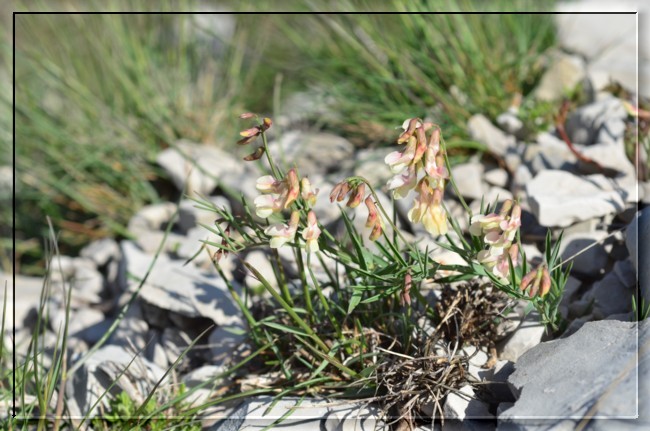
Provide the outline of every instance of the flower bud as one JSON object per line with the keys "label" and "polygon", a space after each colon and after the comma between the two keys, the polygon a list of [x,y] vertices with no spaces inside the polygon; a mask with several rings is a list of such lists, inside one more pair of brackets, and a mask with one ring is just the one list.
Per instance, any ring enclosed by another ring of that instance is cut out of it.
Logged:
{"label": "flower bud", "polygon": [[250,154],[243,158],[243,160],[248,161],[252,161],[260,159],[265,152],[265,150],[263,146],[261,146],[254,152]]}
{"label": "flower bud", "polygon": [[293,168],[288,171],[287,176],[288,186],[288,190],[286,198],[284,202],[284,209],[288,208],[297,198],[300,193],[300,185],[296,171],[294,168]]}
{"label": "flower bud", "polygon": [[256,114],[249,112],[245,113],[244,113],[239,116],[240,119],[248,119],[256,117]]}
{"label": "flower bud", "polygon": [[379,217],[378,213],[377,208],[370,194],[364,201],[368,210],[369,214],[365,226],[368,227],[376,226],[380,223],[378,221]]}
{"label": "flower bud", "polygon": [[382,228],[380,223],[376,223],[373,228],[369,237],[370,242],[371,241],[375,241],[381,236],[382,232]]}
{"label": "flower bud", "polygon": [[261,130],[264,131],[268,130],[271,126],[272,125],[272,121],[270,118],[266,117],[263,119],[263,123],[261,126]]}
{"label": "flower bud", "polygon": [[366,184],[362,183],[360,185],[355,188],[353,195],[352,193],[346,205],[351,208],[355,208],[360,205],[361,202],[365,194],[365,185]]}
{"label": "flower bud", "polygon": [[540,293],[540,297],[544,297],[550,290],[552,285],[550,275],[547,267],[543,268],[541,284]]}
{"label": "flower bud", "polygon": [[240,132],[240,135],[244,137],[252,137],[258,135],[260,132],[260,128],[256,126],[257,127],[253,127]]}

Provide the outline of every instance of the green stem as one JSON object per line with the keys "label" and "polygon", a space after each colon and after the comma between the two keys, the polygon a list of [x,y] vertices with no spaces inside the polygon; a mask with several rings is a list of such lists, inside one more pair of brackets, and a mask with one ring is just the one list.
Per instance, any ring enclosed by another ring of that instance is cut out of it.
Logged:
{"label": "green stem", "polygon": [[[302,251],[300,248],[294,249],[297,260],[300,277],[303,290],[303,294],[307,311],[309,312],[309,316],[316,317],[313,308],[309,292],[309,285],[308,287],[305,271],[305,267],[302,256]],[[307,258],[309,260],[309,254]]]}
{"label": "green stem", "polygon": [[264,131],[262,131],[261,134],[263,142],[263,144],[266,156],[272,172],[273,176],[278,180],[282,179],[282,177],[274,163],[268,147],[268,141],[266,135]]}

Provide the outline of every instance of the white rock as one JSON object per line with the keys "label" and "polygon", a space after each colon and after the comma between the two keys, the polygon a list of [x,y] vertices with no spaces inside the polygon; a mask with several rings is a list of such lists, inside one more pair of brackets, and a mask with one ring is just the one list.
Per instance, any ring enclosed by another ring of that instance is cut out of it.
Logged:
{"label": "white rock", "polygon": [[516,108],[510,108],[509,110],[499,115],[496,120],[497,124],[505,131],[512,135],[518,136],[523,130],[524,126],[522,120],[518,117]]}
{"label": "white rock", "polygon": [[500,157],[504,157],[507,153],[512,151],[516,146],[516,140],[514,136],[508,135],[492,124],[488,118],[480,114],[476,114],[469,119],[468,124],[468,129],[472,139],[487,145],[489,151]]}
{"label": "white rock", "polygon": [[120,253],[119,246],[115,240],[111,238],[105,238],[91,242],[80,251],[80,256],[92,260],[98,268],[108,263],[112,259],[117,261],[120,257]]}
{"label": "white rock", "polygon": [[364,149],[356,152],[355,169],[355,175],[361,176],[365,178],[375,187],[382,187],[393,175],[384,161],[385,157],[392,151],[386,148],[381,148],[377,149]]}
{"label": "white rock", "polygon": [[503,188],[507,186],[508,180],[508,174],[505,170],[500,168],[495,168],[497,169],[492,169],[485,172],[483,178],[484,176],[485,181],[494,186]]}
{"label": "white rock", "polygon": [[500,343],[498,347],[501,352],[499,356],[502,359],[508,360],[516,362],[520,356],[533,347],[540,343],[545,331],[545,327],[539,321],[539,314],[534,311],[528,314],[523,320],[520,325],[513,333]]}
{"label": "white rock", "polygon": [[[587,322],[579,331],[569,337],[543,343],[528,352],[517,362],[515,371],[509,378],[510,385],[519,396],[514,406],[501,414],[499,418],[499,426],[504,425],[503,429],[513,429],[505,425],[516,425],[523,416],[527,418],[527,426],[539,425],[535,429],[556,429],[555,424],[565,418],[583,418],[587,416],[611,419],[603,429],[647,429],[650,424],[649,419],[630,421],[642,412],[650,394],[646,386],[638,383],[648,381],[648,367],[644,366],[650,358],[650,350],[638,347],[647,345],[650,326],[648,321],[638,322],[609,321]],[[633,428],[620,427],[626,424]]]}
{"label": "white rock", "polygon": [[563,261],[573,256],[573,267],[572,271],[594,277],[599,277],[604,273],[609,261],[609,255],[604,246],[603,241],[607,236],[607,232],[601,231],[596,231],[589,233],[571,233],[563,237],[560,252],[561,260]]}
{"label": "white rock", "polygon": [[166,229],[166,225],[176,210],[176,205],[170,202],[163,202],[165,203],[153,204],[142,207],[129,221],[128,228],[131,232],[139,232],[144,230],[163,231]]}
{"label": "white rock", "polygon": [[549,66],[543,75],[540,82],[534,92],[535,96],[542,101],[551,101],[558,100],[565,96],[586,78],[586,70],[585,63],[579,56],[567,54],[557,51],[551,55]]}
{"label": "white rock", "polygon": [[[129,363],[136,354],[116,345],[106,345],[89,356],[80,368],[70,375],[66,385],[67,405],[72,416],[96,415],[100,404],[107,408],[109,397],[104,397],[101,402],[91,409],[101,394],[107,391],[115,380],[116,384],[113,390],[125,391],[134,402],[139,405],[150,392],[155,384],[162,379],[161,389],[166,386],[167,379],[163,379],[165,371],[161,368],[141,357],[137,357],[129,367]],[[124,369],[126,373],[121,374]]]}
{"label": "white rock", "polygon": [[270,425],[295,407],[292,413],[279,424],[273,426],[273,430],[288,430],[299,431],[316,429],[326,431],[373,431],[379,427],[385,426],[380,417],[380,410],[376,406],[345,400],[335,400],[331,401],[306,398],[298,405],[298,400],[290,397],[284,397],[268,412],[264,414],[266,409],[270,407],[273,400],[272,396],[259,396],[254,398],[247,399],[229,418],[217,426],[213,431],[246,431],[261,430]]}
{"label": "white rock", "polygon": [[[616,45],[627,40],[635,41],[635,32],[630,30],[636,28],[636,18],[634,14],[625,14],[621,15],[609,14],[607,12],[635,11],[640,3],[620,1],[614,2],[592,1],[584,1],[580,2],[561,2],[556,5],[556,11],[567,13],[554,15],[558,32],[558,39],[562,47],[570,51],[583,55],[589,60],[596,58],[602,53],[611,49]],[[590,15],[583,12],[606,12],[601,14]]]}
{"label": "white rock", "polygon": [[97,342],[108,330],[113,322],[113,319],[107,319],[101,311],[90,308],[82,308],[73,313],[69,321],[68,332],[71,336],[80,338],[91,345]]}
{"label": "white rock", "polygon": [[621,100],[610,96],[609,98],[586,105],[576,110],[569,115],[565,125],[567,133],[573,144],[586,145],[591,145],[595,143],[621,144],[625,127],[624,121],[627,117],[627,113]]}
{"label": "white rock", "polygon": [[246,333],[234,333],[230,330],[243,330],[243,326],[226,327],[220,326],[212,331],[210,334],[208,343],[210,348],[210,363],[214,365],[225,365],[230,366],[232,361],[235,360],[234,353],[239,349],[247,346],[244,346],[247,338]]}
{"label": "white rock", "polygon": [[197,144],[187,141],[180,141],[175,144],[175,148],[169,148],[160,153],[157,158],[158,164],[162,166],[171,178],[178,189],[191,196],[202,195],[207,196],[218,184],[221,178],[236,176],[244,172],[243,162],[236,158],[230,153],[215,147]]}
{"label": "white rock", "polygon": [[[245,261],[258,271],[265,280],[272,286],[277,286],[277,280],[269,256],[264,252],[260,250],[254,250],[246,255]],[[255,275],[249,270],[245,268],[246,275],[245,280],[245,284],[250,288],[255,288],[264,284],[261,281],[257,279]]]}
{"label": "white rock", "polygon": [[[468,385],[462,387],[459,391],[462,395],[452,392],[447,396],[443,409],[445,419],[456,419],[460,420],[471,419],[492,419],[494,416],[488,411],[488,405],[478,399],[472,386]],[[445,429],[443,424],[443,430]]]}
{"label": "white rock", "polygon": [[[225,283],[220,277],[203,273],[191,266],[184,266],[184,260],[172,260],[160,254],[139,294],[140,300],[163,310],[168,310],[174,314],[190,318],[207,317],[217,324],[222,325],[236,324],[241,321],[240,313],[230,294]],[[154,257],[139,250],[129,241],[122,241],[122,249],[127,265],[128,271],[133,277],[129,288],[134,289],[139,285],[139,281],[144,277]]]}
{"label": "white rock", "polygon": [[188,390],[194,392],[186,399],[189,404],[198,406],[206,402],[218,387],[223,385],[224,380],[228,380],[223,375],[227,370],[227,368],[213,365],[205,365],[191,371],[182,377],[182,381],[186,386]]}
{"label": "white rock", "polygon": [[624,209],[624,203],[621,196],[603,175],[597,174],[581,177],[559,170],[541,171],[527,186],[528,200],[532,211],[542,226],[551,226],[566,227],[576,222],[610,214],[616,214]]}
{"label": "white rock", "polygon": [[[458,188],[458,192],[465,198],[472,199],[481,199],[481,198],[485,192],[482,179],[484,168],[482,164],[477,162],[465,163],[453,166],[451,169],[451,174]],[[455,193],[455,189],[452,189]]]}
{"label": "white rock", "polygon": [[339,136],[328,133],[308,133],[297,131],[291,131],[283,134],[279,140],[275,140],[269,143],[269,150],[276,161],[284,161],[287,167],[296,163],[300,176],[309,176],[317,174],[321,174],[348,169],[354,165],[354,146],[347,140]]}
{"label": "white rock", "polygon": [[536,137],[537,144],[527,144],[525,148],[523,157],[534,174],[549,169],[561,169],[566,170],[572,168],[577,160],[575,156],[569,149],[565,142],[551,134],[546,132],[542,132]]}
{"label": "white rock", "polygon": [[[30,277],[16,274],[15,278],[16,282],[15,289],[17,296],[13,295],[14,288],[13,279],[13,274],[7,273],[0,271],[0,304],[7,304],[5,318],[5,330],[11,332],[14,324],[14,315],[17,330],[30,323],[26,321],[27,317],[36,312],[40,302],[40,297],[44,284],[44,280],[39,277]],[[4,308],[0,308],[0,313],[4,313]],[[7,294],[5,297],[5,285]]]}
{"label": "white rock", "polygon": [[[127,311],[123,319],[120,320],[117,327],[107,342],[113,345],[119,345],[124,347],[133,348],[140,350],[144,350],[150,340],[148,337],[149,326],[143,317],[141,304],[136,300]],[[123,298],[128,299],[128,295],[123,295]]]}
{"label": "white rock", "polygon": [[593,302],[594,308],[592,312],[596,319],[602,319],[611,315],[629,312],[632,310],[632,299],[635,294],[636,279],[633,267],[630,260],[616,262],[613,270],[607,273],[602,279],[595,282],[587,293],[583,296],[583,300]]}

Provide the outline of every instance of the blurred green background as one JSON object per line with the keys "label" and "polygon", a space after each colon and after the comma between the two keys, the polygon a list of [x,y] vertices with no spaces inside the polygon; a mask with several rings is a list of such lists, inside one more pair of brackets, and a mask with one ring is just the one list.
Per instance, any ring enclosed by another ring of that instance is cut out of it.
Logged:
{"label": "blurred green background", "polygon": [[[156,154],[180,139],[225,147],[237,141],[238,113],[252,111],[278,116],[291,107],[287,100],[299,93],[326,102],[327,115],[317,112],[304,120],[308,128],[334,131],[361,147],[388,145],[394,140],[394,128],[407,117],[428,116],[440,123],[451,146],[471,152],[478,146],[467,137],[466,121],[472,114],[482,113],[494,119],[520,94],[525,102],[543,72],[540,56],[555,44],[552,16],[524,14],[403,14],[381,15],[313,14],[314,10],[367,12],[378,6],[371,1],[336,1],[324,5],[319,2],[302,2],[302,15],[274,14],[239,15],[145,14],[125,15],[23,14],[15,16],[16,224],[17,245],[14,256],[22,273],[42,272],[42,244],[47,228],[45,216],[49,214],[60,234],[61,253],[73,254],[92,239],[108,236],[129,236],[125,226],[140,206],[170,198],[164,172],[155,163]],[[244,7],[241,2],[109,2],[24,2],[1,6],[6,11],[145,11],[236,11],[296,10],[295,3],[259,2]],[[1,106],[2,165],[11,165],[11,13],[2,13]],[[383,10],[406,12],[486,10],[485,2],[457,0],[444,2],[396,0],[380,4]],[[11,269],[11,195],[4,192],[0,212],[2,231],[2,268]],[[552,9],[552,3],[498,1],[488,4],[492,10],[531,11]]]}

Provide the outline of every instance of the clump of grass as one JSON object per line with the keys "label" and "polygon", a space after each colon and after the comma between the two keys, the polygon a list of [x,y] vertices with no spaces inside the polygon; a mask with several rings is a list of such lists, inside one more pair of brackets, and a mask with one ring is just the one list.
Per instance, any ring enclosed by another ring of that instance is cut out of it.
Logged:
{"label": "clump of grass", "polygon": [[[126,15],[16,14],[16,158],[17,208],[16,231],[18,241],[27,246],[31,238],[41,238],[48,233],[41,215],[48,214],[61,232],[61,245],[65,254],[73,254],[90,239],[106,236],[130,236],[125,227],[132,215],[145,204],[167,199],[175,200],[177,192],[164,187],[164,173],[155,163],[156,154],[181,139],[219,146],[221,134],[228,131],[217,127],[246,96],[246,82],[257,69],[257,64],[247,49],[248,30],[237,28],[232,39],[222,40],[198,27],[193,15]],[[19,247],[17,260],[23,264],[22,272],[42,272],[42,247],[37,243],[25,249]],[[46,4],[20,3],[19,10],[49,9]],[[10,98],[3,92],[3,106],[11,107]],[[73,10],[73,3],[61,3],[58,8]],[[89,9],[100,8],[100,3],[89,3]],[[134,8],[130,2],[122,2],[125,9]],[[167,3],[162,10],[179,7]]]}
{"label": "clump of grass", "polygon": [[[278,51],[291,47],[297,52],[285,79],[295,76],[302,82],[311,83],[333,99],[331,107],[339,120],[330,125],[362,139],[364,135],[375,139],[373,143],[385,142],[392,124],[397,124],[405,115],[435,118],[446,129],[449,142],[467,140],[465,122],[472,114],[483,113],[494,119],[508,108],[514,99],[522,96],[526,100],[543,73],[540,55],[554,44],[554,28],[551,15],[513,14],[460,14],[452,12],[470,12],[485,9],[484,2],[458,1],[440,3],[429,1],[415,3],[396,0],[383,5],[384,9],[409,13],[382,15],[368,13],[378,6],[372,2],[337,2],[339,10],[359,12],[364,15],[328,14],[275,17],[277,29],[289,39],[277,47]],[[536,11],[541,7],[535,2],[519,3],[514,7],[508,1],[490,5],[498,10]],[[426,11],[447,13],[421,14]],[[303,38],[306,31],[313,37]]]}

